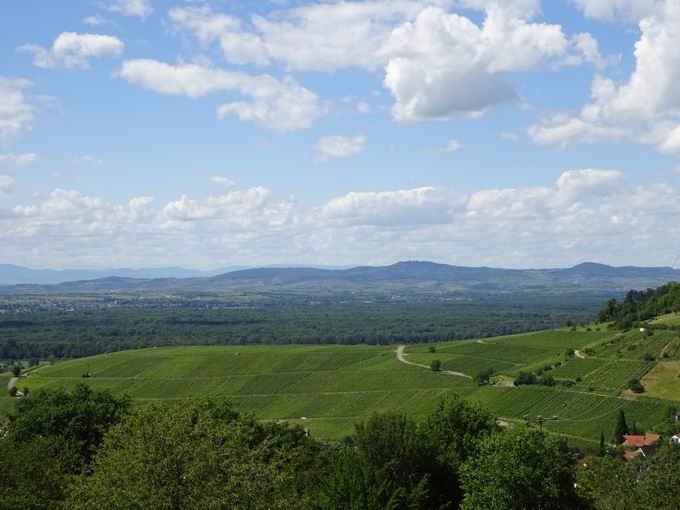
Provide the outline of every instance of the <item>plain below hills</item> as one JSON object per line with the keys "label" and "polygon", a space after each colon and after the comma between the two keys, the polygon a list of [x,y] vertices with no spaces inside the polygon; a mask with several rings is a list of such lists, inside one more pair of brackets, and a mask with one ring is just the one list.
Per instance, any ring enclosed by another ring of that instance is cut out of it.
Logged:
{"label": "plain below hills", "polygon": [[[580,328],[575,331],[566,329],[476,340],[405,347],[405,363],[397,358],[397,346],[276,346],[268,345],[153,348],[118,352],[44,366],[20,379],[18,389],[35,391],[41,388],[68,387],[84,382],[98,389],[106,388],[117,394],[129,393],[139,405],[155,400],[177,400],[194,396],[225,397],[242,410],[251,412],[263,420],[283,420],[302,424],[319,438],[340,439],[351,432],[354,424],[376,412],[401,411],[422,416],[444,396],[456,394],[481,404],[509,423],[539,420],[547,431],[569,436],[574,444],[595,448],[602,432],[608,439],[613,433],[619,411],[623,410],[629,421],[648,431],[664,432],[669,410],[680,398],[656,386],[648,394],[636,395],[627,390],[630,379],[643,379],[661,366],[676,367],[680,359],[680,338],[677,331],[626,332]],[[540,373],[543,380],[552,383],[513,386],[512,381],[524,372]],[[458,373],[472,376],[486,370],[493,371],[492,385],[479,386],[472,378],[452,375]],[[433,360],[441,360],[443,371],[435,373],[428,368]]]}
{"label": "plain below hills", "polygon": [[[367,266],[344,269],[277,267],[237,270],[220,274],[185,277],[130,277],[113,274],[104,278],[84,279],[48,285],[41,285],[29,283],[1,287],[4,294],[87,293],[176,291],[181,292],[215,292],[226,291],[249,292],[294,292],[315,293],[338,292],[374,292],[392,294],[455,294],[472,296],[511,293],[620,293],[626,290],[655,287],[680,278],[680,271],[669,267],[615,267],[593,263],[584,263],[567,269],[504,269],[481,267],[465,267],[418,261],[408,261],[382,267]],[[0,272],[0,284],[10,281]],[[22,276],[13,275],[14,281]]]}

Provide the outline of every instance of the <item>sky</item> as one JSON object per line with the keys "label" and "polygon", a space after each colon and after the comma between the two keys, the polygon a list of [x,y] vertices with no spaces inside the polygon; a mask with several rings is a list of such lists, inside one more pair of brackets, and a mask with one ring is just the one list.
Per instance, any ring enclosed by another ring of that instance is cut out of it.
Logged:
{"label": "sky", "polygon": [[319,265],[380,265],[411,259],[472,266],[517,267],[566,267],[588,260],[617,265],[669,266],[677,262],[680,242],[680,0],[357,0],[353,1],[237,0],[6,0],[0,8],[0,261],[41,269],[180,266],[205,269],[238,265],[300,264]]}

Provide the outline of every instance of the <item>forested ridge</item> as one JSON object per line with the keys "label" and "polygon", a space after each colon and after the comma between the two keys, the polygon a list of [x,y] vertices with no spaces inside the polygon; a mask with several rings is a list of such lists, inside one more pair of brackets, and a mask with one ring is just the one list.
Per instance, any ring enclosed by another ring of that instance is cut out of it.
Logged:
{"label": "forested ridge", "polygon": [[625,329],[658,316],[680,311],[680,283],[671,282],[658,288],[638,291],[630,290],[621,302],[611,299],[606,302],[598,314],[599,322],[613,322],[614,327]]}

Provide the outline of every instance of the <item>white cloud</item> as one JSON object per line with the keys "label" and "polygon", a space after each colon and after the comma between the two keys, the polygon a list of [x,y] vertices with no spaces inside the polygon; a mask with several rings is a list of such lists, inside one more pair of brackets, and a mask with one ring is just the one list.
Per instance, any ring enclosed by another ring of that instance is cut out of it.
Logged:
{"label": "white cloud", "polygon": [[288,132],[307,128],[322,114],[317,95],[298,84],[293,78],[288,76],[280,79],[267,75],[252,76],[245,73],[225,70],[193,64],[179,64],[175,66],[154,60],[143,59],[125,60],[118,75],[130,82],[159,93],[171,95],[185,95],[193,99],[219,92],[236,92],[249,98],[249,101],[238,101],[225,104],[216,109],[218,116],[223,119],[233,115],[244,121],[252,122],[270,129],[281,132]]}
{"label": "white cloud", "polygon": [[177,31],[190,31],[204,46],[218,41],[221,48],[228,61],[235,64],[241,64],[252,63],[258,65],[265,65],[269,63],[267,50],[259,36],[245,32],[240,19],[236,17],[214,12],[207,6],[194,7],[190,6],[173,8],[169,11],[168,15]]}
{"label": "white cloud", "polygon": [[462,205],[460,199],[449,190],[443,190],[432,187],[423,187],[408,190],[375,192],[352,192],[340,197],[334,198],[321,208],[320,214],[323,219],[352,225],[390,226],[403,226],[423,224],[443,224],[452,221],[454,211]]}
{"label": "white cloud", "polygon": [[580,34],[569,40],[558,25],[527,22],[541,10],[539,0],[466,0],[464,6],[485,11],[484,21],[479,26],[469,18],[446,11],[452,5],[449,0],[412,1],[406,0],[373,0],[358,2],[333,2],[303,5],[264,16],[255,15],[246,21],[214,11],[206,6],[180,7],[170,10],[169,17],[176,31],[193,34],[202,45],[218,44],[230,63],[264,65],[279,61],[290,69],[328,71],[349,68],[358,68],[374,71],[385,70],[384,84],[396,101],[391,113],[398,122],[410,122],[448,119],[461,115],[478,114],[493,105],[515,99],[516,95],[512,86],[504,80],[504,73],[531,70],[551,61],[555,65],[590,63],[600,66],[605,62],[590,34]]}
{"label": "white cloud", "polygon": [[31,84],[30,80],[16,79],[0,76],[0,141],[6,142],[14,138],[20,134],[31,129],[34,118],[34,109],[25,94],[23,90]]}
{"label": "white cloud", "polygon": [[361,135],[350,137],[339,135],[329,135],[321,138],[317,141],[314,147],[318,154],[321,161],[345,158],[360,153],[363,149],[365,142],[365,137]]}
{"label": "white cloud", "polygon": [[23,154],[0,154],[0,167],[4,166],[15,167],[21,167],[29,165],[34,163],[38,161],[39,157],[36,153],[25,153]]}
{"label": "white cloud", "polygon": [[546,59],[563,55],[568,50],[568,42],[559,26],[528,22],[513,16],[514,11],[508,11],[495,2],[488,2],[485,21],[481,27],[465,17],[432,7],[423,10],[413,23],[403,25],[393,31],[388,48],[392,56],[387,65],[384,83],[396,100],[392,110],[394,118],[401,122],[413,122],[427,120],[445,120],[461,115],[479,113],[496,104],[514,100],[516,95],[513,89],[501,76],[502,72],[532,70]]}
{"label": "white cloud", "polygon": [[679,126],[672,130],[659,146],[659,150],[664,153],[669,154],[675,154],[680,155],[680,126]]}
{"label": "white cloud", "polygon": [[606,126],[563,115],[557,115],[551,118],[543,120],[539,123],[529,127],[528,134],[537,143],[547,145],[556,145],[563,150],[570,144],[577,143],[596,143],[608,140],[620,141],[627,133],[623,129],[613,126]]}
{"label": "white cloud", "polygon": [[[294,261],[302,263],[388,263],[411,257],[468,265],[557,267],[588,259],[600,260],[606,250],[609,263],[658,265],[678,255],[675,241],[680,235],[680,189],[664,182],[647,182],[643,185],[630,185],[618,171],[589,169],[564,172],[552,186],[484,189],[466,195],[447,187],[420,187],[395,191],[362,191],[347,193],[316,206],[299,204],[293,198],[279,199],[267,188],[230,189],[203,199],[186,196],[157,205],[151,197],[139,196],[121,204],[103,197],[84,195],[74,190],[56,189],[41,203],[31,203],[0,210],[0,235],[5,261],[36,265],[109,265],[123,260],[132,265],[200,265],[210,267],[233,264],[266,264]],[[50,252],[40,249],[49,242]],[[6,190],[12,182],[4,179]]]}
{"label": "white cloud", "polygon": [[104,162],[104,161],[91,155],[82,155],[78,156],[75,156],[69,159],[70,163],[74,165],[95,166],[101,166]]}
{"label": "white cloud", "polygon": [[106,24],[107,22],[101,15],[97,14],[94,15],[86,17],[82,20],[83,23],[92,26],[100,26]]}
{"label": "white cloud", "polygon": [[620,60],[620,56],[615,56],[605,57],[600,53],[598,41],[589,33],[578,33],[570,36],[570,51],[558,64],[558,66],[577,66],[586,63],[590,64],[599,69],[603,69],[608,66],[615,64]]}
{"label": "white cloud", "polygon": [[68,68],[77,68],[84,69],[89,67],[89,58],[118,57],[123,53],[124,43],[114,36],[94,34],[80,34],[72,32],[62,32],[55,40],[50,49],[46,49],[41,46],[33,44],[26,44],[19,47],[17,51],[33,54],[33,64],[38,67],[45,68],[53,68],[61,65]]}
{"label": "white cloud", "polygon": [[437,149],[438,152],[447,153],[454,152],[459,150],[463,148],[463,145],[455,139],[451,139],[447,141],[447,142],[444,146]]}
{"label": "white cloud", "polygon": [[137,17],[143,20],[153,12],[153,8],[151,4],[148,0],[113,0],[104,4],[104,8],[109,11],[119,13],[125,16],[130,16]]}
{"label": "white cloud", "polygon": [[226,177],[222,176],[214,176],[210,178],[210,179],[212,183],[218,186],[226,188],[233,188],[237,186],[235,182],[232,180]]}
{"label": "white cloud", "polygon": [[372,112],[372,109],[370,105],[371,104],[361,101],[356,104],[356,110],[358,113],[362,113],[367,114]]}
{"label": "white cloud", "polygon": [[4,198],[7,195],[11,192],[11,187],[14,182],[14,180],[11,176],[5,175],[0,174],[0,199]]}
{"label": "white cloud", "polygon": [[675,135],[680,113],[680,89],[676,86],[680,81],[680,36],[680,0],[666,0],[645,4],[633,4],[629,2],[584,2],[586,12],[598,17],[610,17],[620,10],[638,9],[643,16],[639,23],[641,35],[635,46],[635,69],[626,81],[620,84],[607,77],[599,75],[594,78],[591,89],[592,101],[584,106],[578,115],[560,115],[531,127],[528,133],[539,143],[556,144],[563,148],[570,143],[588,143],[597,141],[630,139],[635,142],[657,145],[661,152],[676,153]]}
{"label": "white cloud", "polygon": [[582,10],[587,17],[594,19],[606,21],[612,21],[619,19],[637,21],[652,14],[666,0],[570,0]]}

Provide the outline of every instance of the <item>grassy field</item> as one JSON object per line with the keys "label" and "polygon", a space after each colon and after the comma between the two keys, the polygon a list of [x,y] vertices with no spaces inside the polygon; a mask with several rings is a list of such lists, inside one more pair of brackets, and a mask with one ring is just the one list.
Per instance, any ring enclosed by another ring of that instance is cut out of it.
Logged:
{"label": "grassy field", "polygon": [[680,361],[667,362],[659,363],[641,380],[646,389],[646,393],[650,396],[667,399],[680,400]]}
{"label": "grassy field", "polygon": [[669,326],[675,326],[680,325],[680,313],[671,313],[657,317],[650,322],[654,325],[657,324],[665,324]]}
{"label": "grassy field", "polygon": [[[40,388],[60,386],[70,388],[83,381],[95,388],[107,388],[117,394],[128,393],[140,404],[154,400],[175,400],[197,395],[226,397],[242,410],[252,412],[262,420],[283,420],[304,424],[317,438],[338,439],[351,432],[355,423],[375,412],[398,411],[419,415],[432,408],[444,396],[457,394],[486,406],[499,416],[511,422],[541,416],[551,418],[543,426],[547,430],[566,435],[581,443],[596,444],[601,432],[611,436],[620,409],[648,430],[661,429],[672,399],[680,399],[680,393],[668,387],[666,379],[655,388],[651,383],[648,395],[662,399],[622,397],[628,380],[646,375],[646,382],[663,364],[643,360],[642,351],[659,350],[677,338],[665,332],[643,339],[636,333],[558,330],[545,332],[477,340],[406,347],[406,359],[411,362],[428,366],[433,359],[442,360],[444,370],[472,375],[486,368],[494,369],[496,380],[511,380],[521,370],[546,370],[558,381],[570,381],[571,386],[478,387],[471,379],[433,372],[425,368],[400,362],[395,353],[396,346],[271,346],[177,347],[136,350],[98,356],[44,366],[22,379],[21,386],[34,391]],[[588,357],[566,357],[566,349],[588,350]],[[627,346],[642,342],[645,346],[629,350]]]}

